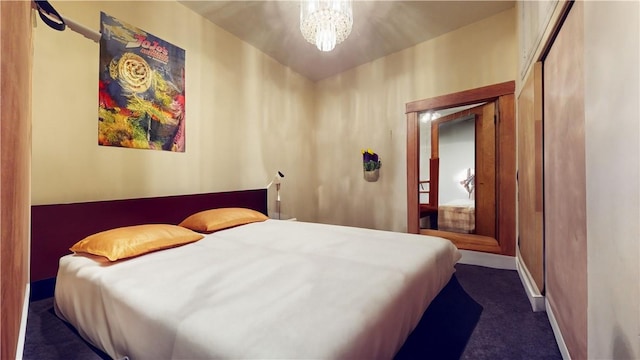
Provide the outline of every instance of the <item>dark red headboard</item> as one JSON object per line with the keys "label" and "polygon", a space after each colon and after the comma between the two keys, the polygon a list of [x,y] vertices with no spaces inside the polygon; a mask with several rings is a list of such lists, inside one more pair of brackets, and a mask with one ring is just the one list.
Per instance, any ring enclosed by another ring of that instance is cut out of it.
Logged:
{"label": "dark red headboard", "polygon": [[97,232],[123,226],[157,223],[177,224],[193,213],[208,209],[226,207],[242,207],[254,209],[267,215],[267,189],[251,190],[146,198],[49,205],[37,205],[31,207],[31,282],[56,277],[59,258],[70,253],[69,249],[73,244],[87,236]]}

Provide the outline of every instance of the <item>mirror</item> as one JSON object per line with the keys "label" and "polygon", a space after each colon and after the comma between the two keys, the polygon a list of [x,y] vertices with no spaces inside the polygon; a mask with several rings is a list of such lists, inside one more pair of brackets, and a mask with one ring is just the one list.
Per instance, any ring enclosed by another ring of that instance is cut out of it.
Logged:
{"label": "mirror", "polygon": [[[412,233],[445,238],[451,241],[460,249],[470,250],[514,256],[516,244],[515,231],[516,178],[515,145],[515,110],[514,101],[515,81],[500,83],[419,100],[406,103],[407,145],[407,232]],[[445,109],[475,116],[474,167],[469,166],[469,175],[473,175],[473,189],[475,204],[475,233],[464,233],[420,228],[421,218],[429,217],[429,224],[437,224],[439,202],[439,190],[441,162],[445,161],[440,158],[439,149],[434,143],[439,143],[440,126],[429,127],[431,133],[422,135],[423,140],[430,142],[431,153],[425,149],[426,143],[421,145],[421,124],[420,117],[430,111],[439,112],[441,116],[436,120],[441,121],[452,114],[443,114]],[[450,108],[480,104],[465,110],[454,109]],[[420,163],[424,171],[420,172]]]}
{"label": "mirror", "polygon": [[[420,132],[419,147],[419,182],[420,228],[467,234],[477,234],[476,217],[476,161],[479,156],[476,153],[477,143],[476,138],[477,134],[483,135],[485,108],[493,107],[493,104],[480,103],[435,111],[423,111],[418,114]],[[482,231],[489,235],[485,230],[481,227]],[[488,197],[481,195],[480,199]]]}

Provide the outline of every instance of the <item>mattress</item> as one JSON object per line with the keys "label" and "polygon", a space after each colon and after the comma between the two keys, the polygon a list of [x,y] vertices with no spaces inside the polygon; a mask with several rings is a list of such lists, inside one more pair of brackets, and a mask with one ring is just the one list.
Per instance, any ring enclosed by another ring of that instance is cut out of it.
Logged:
{"label": "mattress", "polygon": [[462,233],[475,233],[475,200],[463,199],[459,199],[443,204],[438,207],[438,230]]}
{"label": "mattress", "polygon": [[149,359],[208,359],[217,358],[240,359],[274,358],[355,359],[392,358],[417,324],[428,305],[450,279],[461,254],[450,241],[436,237],[293,221],[268,220],[216,232],[195,243],[113,263],[88,255],[67,255],[60,259],[55,292],[55,313],[76,328],[82,337],[114,358]]}

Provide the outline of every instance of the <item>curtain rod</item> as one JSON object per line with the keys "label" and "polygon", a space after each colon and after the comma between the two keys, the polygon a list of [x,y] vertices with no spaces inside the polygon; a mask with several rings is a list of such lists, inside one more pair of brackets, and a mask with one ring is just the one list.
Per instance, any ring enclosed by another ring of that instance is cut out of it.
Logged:
{"label": "curtain rod", "polygon": [[61,16],[51,4],[46,0],[36,0],[32,2],[32,8],[38,12],[43,22],[53,29],[60,31],[64,31],[67,26],[72,30],[95,42],[99,42],[101,37],[101,33],[93,30],[68,18]]}
{"label": "curtain rod", "polygon": [[91,29],[72,20],[67,17],[62,17],[69,29],[80,34],[89,39],[95,42],[99,42],[101,37],[101,33],[97,31]]}

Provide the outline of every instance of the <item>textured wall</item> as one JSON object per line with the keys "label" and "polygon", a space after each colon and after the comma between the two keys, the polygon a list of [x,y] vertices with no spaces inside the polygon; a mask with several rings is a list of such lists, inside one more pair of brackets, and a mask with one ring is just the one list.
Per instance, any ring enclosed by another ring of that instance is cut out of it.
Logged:
{"label": "textured wall", "polygon": [[303,219],[315,220],[314,196],[309,187],[315,182],[313,160],[316,156],[311,134],[314,121],[314,84],[176,2],[56,2],[55,6],[61,14],[92,29],[99,30],[100,10],[149,32],[186,50],[186,152],[182,153],[97,146],[98,73],[99,45],[71,31],[58,32],[46,27],[40,20],[35,31],[35,41],[33,94],[38,100],[33,107],[33,204],[43,204],[210,192],[264,187],[280,169],[286,176],[282,189],[282,212]]}
{"label": "textured wall", "polygon": [[[316,120],[317,164],[318,187],[313,189],[318,199],[318,222],[342,224],[398,231],[407,231],[406,196],[406,129],[405,104],[412,101],[517,79],[517,45],[514,8],[496,15],[413,47],[374,61],[318,83]],[[363,179],[360,148],[371,148],[379,154],[383,163],[378,182],[367,182]]]}
{"label": "textured wall", "polygon": [[[91,28],[98,29],[100,9],[186,49],[187,107],[187,152],[182,154],[96,146],[98,45],[72,32],[58,33],[39,25],[35,38],[34,95],[41,99],[34,107],[33,204],[39,204],[229,190],[264,186],[278,169],[287,175],[282,188],[282,213],[301,219],[402,231],[406,230],[405,102],[510,80],[516,77],[516,37],[514,8],[412,48],[369,63],[315,85],[180,5],[172,2],[108,2],[68,3],[56,4],[63,14]],[[361,175],[360,152],[361,147],[371,147],[380,153],[384,162],[381,178],[377,183],[365,183]],[[140,15],[153,12],[152,18]],[[73,98],[72,104],[62,99]]]}
{"label": "textured wall", "polygon": [[585,110],[586,188],[588,251],[588,355],[594,359],[640,359],[640,228],[640,102],[640,69],[640,2],[588,2],[584,4]]}

